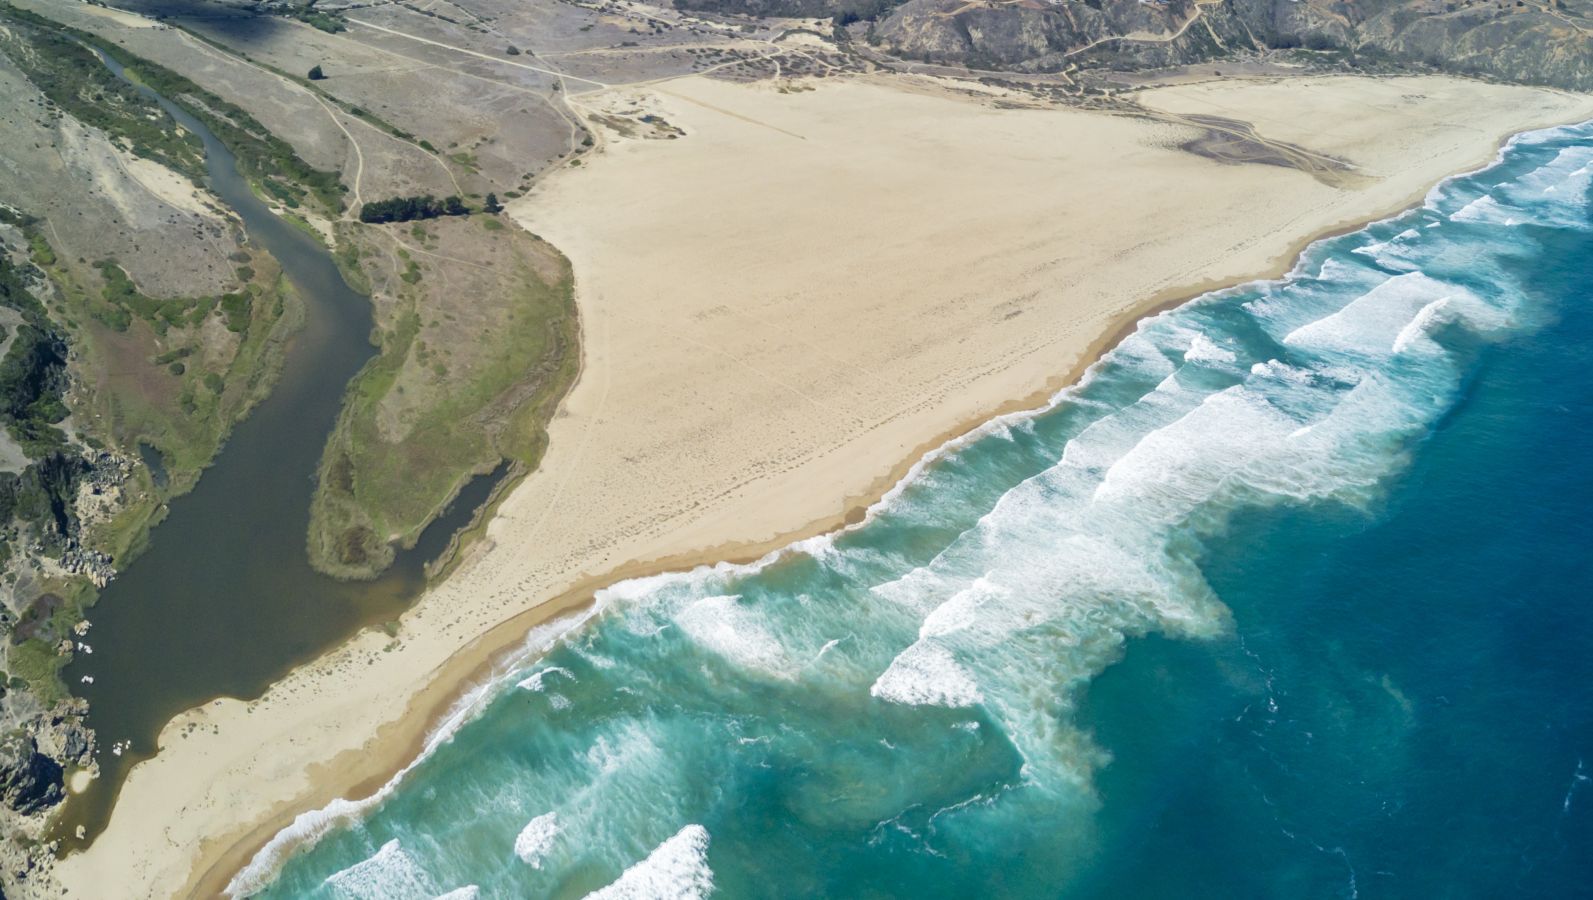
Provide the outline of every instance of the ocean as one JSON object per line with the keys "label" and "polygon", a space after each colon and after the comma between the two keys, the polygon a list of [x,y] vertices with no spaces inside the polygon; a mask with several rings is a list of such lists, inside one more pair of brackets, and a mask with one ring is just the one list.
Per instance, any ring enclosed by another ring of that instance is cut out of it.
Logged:
{"label": "ocean", "polygon": [[377,797],[303,815],[232,882],[234,893],[316,898],[551,897],[1584,897],[1593,887],[1593,214],[1593,123],[1518,136],[1489,168],[1444,182],[1419,209],[1310,246],[1288,277],[1210,294],[1148,320],[1043,411],[1001,418],[930,456],[855,528],[796,544],[759,562],[624,582],[603,592],[585,620],[554,622],[529,637],[524,665],[476,694]]}

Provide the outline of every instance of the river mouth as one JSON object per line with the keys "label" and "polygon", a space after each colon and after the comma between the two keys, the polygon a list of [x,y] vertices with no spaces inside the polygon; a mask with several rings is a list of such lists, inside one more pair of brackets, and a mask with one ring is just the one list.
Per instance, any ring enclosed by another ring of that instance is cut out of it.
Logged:
{"label": "river mouth", "polygon": [[[151,534],[148,549],[103,590],[90,614],[93,654],[80,654],[62,673],[68,687],[91,704],[87,722],[96,732],[100,777],[67,804],[57,828],[65,852],[84,846],[103,828],[128,769],[153,754],[161,728],[176,714],[219,697],[254,698],[296,666],[315,658],[363,628],[393,621],[426,584],[426,565],[448,549],[455,533],[469,524],[509,471],[507,465],[471,480],[452,504],[380,578],[362,583],[339,582],[310,568],[306,548],[311,499],[323,446],[334,427],[348,381],[374,356],[370,300],[348,287],[325,247],[272,213],[238,172],[233,155],[201,122],[154,91],[132,83],[203,141],[210,189],[241,218],[251,241],[274,255],[304,303],[304,326],[293,338],[273,392],[240,423],[192,491],[171,501],[169,515]],[[92,48],[116,75],[132,82],[117,61]]]}

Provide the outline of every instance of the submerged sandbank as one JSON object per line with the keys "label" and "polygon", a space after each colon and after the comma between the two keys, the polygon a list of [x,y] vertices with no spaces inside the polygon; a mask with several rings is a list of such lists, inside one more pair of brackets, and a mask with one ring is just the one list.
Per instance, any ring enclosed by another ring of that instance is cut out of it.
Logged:
{"label": "submerged sandbank", "polygon": [[[399,641],[372,632],[290,676],[253,704],[219,700],[168,725],[160,755],[134,769],[106,832],[90,850],[61,864],[61,877],[76,893],[209,894],[295,813],[373,790],[413,756],[422,735],[469,678],[539,621],[625,576],[751,555],[833,527],[892,485],[923,452],[999,412],[1039,404],[1148,309],[1219,285],[1283,272],[1303,242],[1406,207],[1444,176],[1486,162],[1507,133],[1593,116],[1593,99],[1447,79],[1324,79],[1220,84],[1226,117],[1250,120],[1263,135],[1292,121],[1360,124],[1281,138],[1350,163],[1364,178],[1344,189],[1280,166],[1224,166],[1179,150],[1192,128],[1081,111],[999,109],[935,90],[853,80],[793,94],[690,77],[642,91],[585,96],[584,103],[651,107],[688,134],[676,141],[611,140],[590,165],[549,180],[517,211],[523,223],[567,252],[575,267],[586,338],[583,377],[550,428],[551,448],[542,468],[508,499],[467,562],[405,617]],[[1212,87],[1157,90],[1146,103],[1180,113],[1208,113]]]}

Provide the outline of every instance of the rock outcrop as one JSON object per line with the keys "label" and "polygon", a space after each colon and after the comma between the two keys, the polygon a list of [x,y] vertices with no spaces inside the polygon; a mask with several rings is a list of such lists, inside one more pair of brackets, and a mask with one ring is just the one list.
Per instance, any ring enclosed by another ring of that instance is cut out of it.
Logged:
{"label": "rock outcrop", "polygon": [[1504,0],[1453,2],[1414,0],[1224,0],[1217,2],[1180,0],[908,0],[877,24],[874,35],[881,47],[904,57],[990,68],[1053,71],[1074,67],[1124,69],[1170,66],[1294,48],[1334,55],[1358,57],[1386,66],[1426,69],[1580,90],[1593,89],[1593,17],[1593,5],[1583,0]]}
{"label": "rock outcrop", "polygon": [[843,25],[857,17],[873,19],[868,36],[878,47],[900,57],[986,69],[1049,72],[1075,69],[1146,69],[1249,56],[1262,52],[1294,49],[1322,54],[1325,62],[1350,61],[1379,68],[1445,72],[1578,90],[1593,90],[1593,0],[905,0],[676,0],[683,6],[715,12],[770,16],[835,16]]}
{"label": "rock outcrop", "polygon": [[0,802],[13,811],[27,815],[32,815],[58,804],[64,797],[64,770],[56,760],[40,751],[36,740],[29,734],[18,734],[0,743]]}

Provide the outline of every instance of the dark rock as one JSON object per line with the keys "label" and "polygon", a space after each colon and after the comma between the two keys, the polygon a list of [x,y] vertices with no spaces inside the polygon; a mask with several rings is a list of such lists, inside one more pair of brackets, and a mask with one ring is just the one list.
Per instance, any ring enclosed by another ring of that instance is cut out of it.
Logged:
{"label": "dark rock", "polygon": [[18,735],[0,744],[0,801],[13,810],[29,816],[57,804],[64,798],[63,769],[57,761],[39,751],[37,743],[31,735]]}

